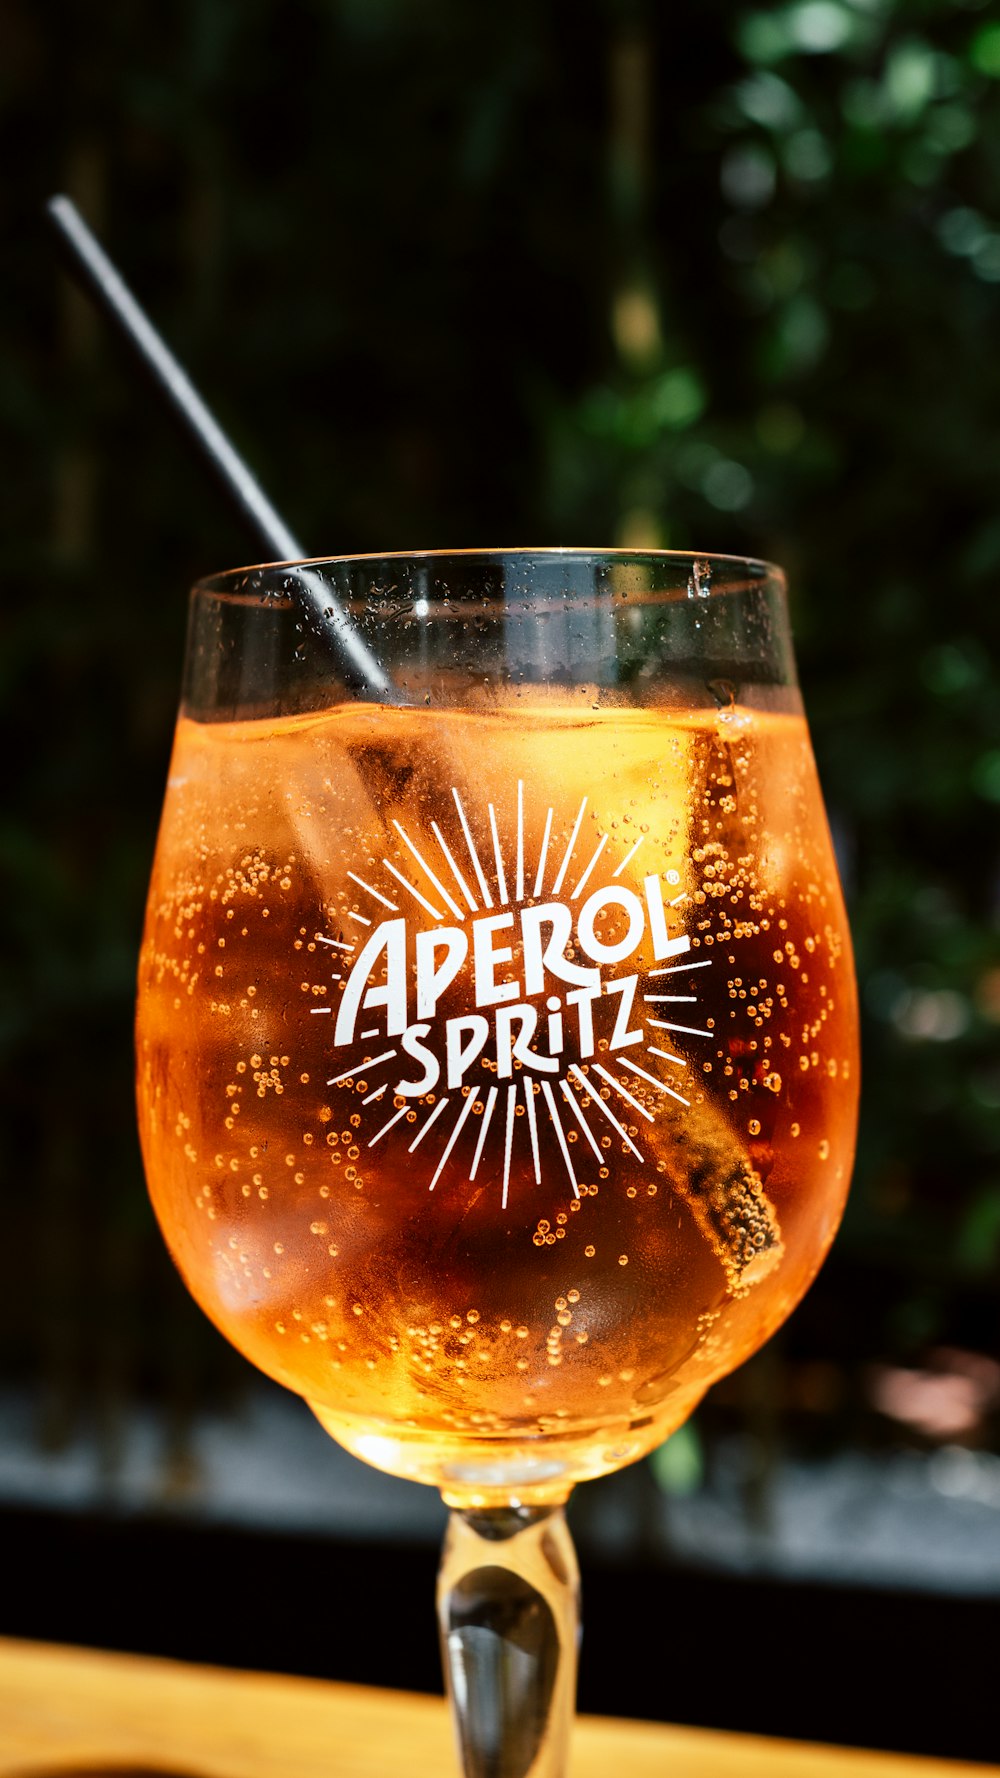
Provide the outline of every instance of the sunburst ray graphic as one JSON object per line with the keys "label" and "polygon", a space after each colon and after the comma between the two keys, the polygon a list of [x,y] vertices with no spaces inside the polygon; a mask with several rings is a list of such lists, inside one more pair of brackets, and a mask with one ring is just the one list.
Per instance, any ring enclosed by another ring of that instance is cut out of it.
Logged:
{"label": "sunburst ray graphic", "polygon": [[[474,1081],[401,1099],[400,1043],[386,1036],[386,1018],[332,1053],[337,1064],[326,1086],[365,1091],[359,1100],[369,1127],[359,1135],[367,1151],[387,1152],[396,1143],[409,1170],[424,1168],[429,1193],[446,1184],[485,1185],[499,1193],[500,1208],[507,1210],[515,1180],[555,1184],[579,1198],[583,1179],[612,1165],[616,1150],[641,1167],[650,1164],[642,1136],[672,1106],[671,1117],[692,1104],[682,1089],[689,1059],[662,1045],[661,1031],[701,1044],[714,1036],[707,1026],[696,1024],[696,972],[711,968],[711,959],[686,959],[643,971],[642,1012],[636,996],[635,1019],[642,1021],[623,1050],[582,1055],[566,1049],[537,1074],[518,1059],[509,1080]],[[555,804],[547,805],[536,857],[529,856],[523,780],[517,780],[515,819],[506,826],[492,801],[477,814],[451,786],[453,807],[420,834],[393,818],[396,855],[347,874],[360,903],[344,915],[372,932],[389,916],[403,917],[416,932],[464,926],[484,914],[557,901],[578,909],[600,887],[612,894],[645,842],[640,834],[619,858],[611,831],[599,831],[590,850],[581,839],[588,806],[587,796],[562,819]],[[347,934],[315,933],[315,939],[337,953],[331,979],[343,987],[364,942]],[[665,903],[676,911],[688,897],[683,890]],[[602,984],[615,979],[615,967],[602,966]],[[683,1009],[684,1022],[655,1014]],[[313,1008],[310,1013],[336,1013],[336,1007]],[[668,884],[679,880],[672,870],[663,874]],[[530,1041],[541,1035],[541,1017]],[[675,993],[668,979],[680,976]]]}

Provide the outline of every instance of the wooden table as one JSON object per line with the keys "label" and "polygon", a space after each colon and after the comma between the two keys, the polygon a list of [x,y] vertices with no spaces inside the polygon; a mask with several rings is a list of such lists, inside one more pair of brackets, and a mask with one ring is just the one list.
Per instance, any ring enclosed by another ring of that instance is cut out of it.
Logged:
{"label": "wooden table", "polygon": [[[445,1705],[438,1699],[377,1689],[184,1665],[175,1662],[0,1639],[0,1778],[104,1778],[132,1778],[154,1772],[164,1778],[457,1778]],[[583,1717],[575,1730],[572,1778],[749,1778],[955,1778],[1000,1774],[1000,1767],[850,1751],[694,1729]]]}

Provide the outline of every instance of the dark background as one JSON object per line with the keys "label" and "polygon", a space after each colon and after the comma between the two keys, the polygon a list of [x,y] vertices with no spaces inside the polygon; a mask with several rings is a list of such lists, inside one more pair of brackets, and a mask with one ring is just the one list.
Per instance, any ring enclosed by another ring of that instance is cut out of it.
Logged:
{"label": "dark background", "polygon": [[[314,552],[484,544],[650,544],[767,555],[789,569],[800,670],[850,905],[863,1003],[864,1087],[858,1165],[848,1216],[819,1283],[768,1352],[715,1392],[649,1486],[698,1486],[718,1441],[734,1433],[753,1441],[764,1477],[788,1452],[1000,1450],[1000,605],[1000,10],[979,0],[804,0],[785,5],[539,0],[478,7],[455,0],[165,0],[154,8],[4,0],[0,12],[3,611],[2,981],[0,1385],[32,1390],[34,1439],[57,1460],[91,1424],[112,1473],[137,1402],[155,1402],[167,1429],[164,1460],[183,1504],[194,1403],[232,1407],[246,1374],[174,1280],[146,1205],[133,1126],[130,1035],[135,954],[177,693],[187,584],[255,554],[90,308],[65,281],[38,215],[51,191],[71,192],[294,528]],[[656,1713],[656,1677],[645,1694],[585,1695],[587,1707]],[[10,1605],[0,1630],[63,1633],[36,1607]],[[981,1645],[980,1606],[946,1619],[954,1647]],[[65,1634],[120,1641],[126,1632],[81,1609]],[[866,1737],[920,1746],[901,1712]],[[209,1653],[243,1660],[235,1610]],[[985,1747],[942,1726],[939,1750],[984,1754]],[[794,1732],[837,1733],[818,1713]],[[698,1720],[731,1720],[708,1700]]]}

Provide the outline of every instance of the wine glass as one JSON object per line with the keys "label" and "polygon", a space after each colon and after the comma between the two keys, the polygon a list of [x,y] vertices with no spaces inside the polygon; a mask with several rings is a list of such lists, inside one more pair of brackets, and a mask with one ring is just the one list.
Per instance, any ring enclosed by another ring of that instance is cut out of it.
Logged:
{"label": "wine glass", "polygon": [[[257,568],[218,575],[194,588],[183,696],[141,947],[137,1032],[139,1121],[151,1196],[168,1245],[191,1292],[228,1339],[267,1374],[303,1396],[331,1435],[370,1465],[438,1487],[451,1511],[437,1594],[445,1670],[468,1778],[562,1778],[575,1684],[578,1571],[562,1508],[575,1483],[639,1460],[687,1418],[710,1384],[760,1347],[803,1295],[831,1242],[849,1185],[858,1092],[856,1004],[848,930],[795,674],[781,571],[757,561],[651,552],[550,551],[425,553]],[[377,696],[323,631],[325,609],[382,668]]]}

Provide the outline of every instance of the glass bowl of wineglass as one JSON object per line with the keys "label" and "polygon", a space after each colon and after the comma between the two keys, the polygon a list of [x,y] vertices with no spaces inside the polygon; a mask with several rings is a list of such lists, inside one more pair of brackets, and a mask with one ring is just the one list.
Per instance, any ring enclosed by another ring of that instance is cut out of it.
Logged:
{"label": "glass bowl of wineglass", "polygon": [[[760,561],[654,552],[557,550],[430,553],[267,566],[222,574],[194,588],[180,712],[138,970],[137,1066],[140,1133],[152,1201],[172,1255],[195,1299],[240,1352],[306,1401],[333,1437],[367,1463],[440,1489],[451,1511],[437,1594],[444,1661],[465,1772],[503,1778],[561,1778],[575,1687],[578,1572],[562,1509],[575,1484],[635,1462],[682,1424],[711,1384],[763,1344],[806,1291],[833,1238],[849,1184],[858,1096],[857,1013],[848,928],[794,667],[781,571]],[[325,630],[327,617],[380,671],[358,670]]]}

